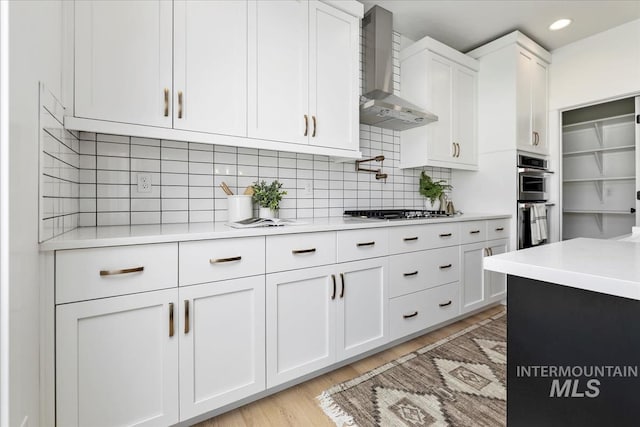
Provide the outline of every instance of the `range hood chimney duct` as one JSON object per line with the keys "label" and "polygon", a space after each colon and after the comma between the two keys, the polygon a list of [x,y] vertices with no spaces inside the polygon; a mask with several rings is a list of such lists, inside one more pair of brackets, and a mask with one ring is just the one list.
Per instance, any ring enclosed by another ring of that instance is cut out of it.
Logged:
{"label": "range hood chimney duct", "polygon": [[393,16],[391,12],[379,6],[374,6],[365,15],[363,19],[363,29],[365,42],[364,53],[364,91],[363,102],[360,107],[360,123],[396,130],[403,130],[425,125],[438,119],[436,115],[425,111],[421,108],[393,95],[393,31],[392,26]]}

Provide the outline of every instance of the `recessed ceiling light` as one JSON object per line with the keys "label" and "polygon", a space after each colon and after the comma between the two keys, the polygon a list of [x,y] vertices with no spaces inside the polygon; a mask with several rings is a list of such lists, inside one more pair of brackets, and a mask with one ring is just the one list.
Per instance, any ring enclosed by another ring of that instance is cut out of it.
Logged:
{"label": "recessed ceiling light", "polygon": [[572,20],[563,18],[556,21],[552,23],[549,27],[550,30],[554,31],[562,29],[568,26],[572,23]]}

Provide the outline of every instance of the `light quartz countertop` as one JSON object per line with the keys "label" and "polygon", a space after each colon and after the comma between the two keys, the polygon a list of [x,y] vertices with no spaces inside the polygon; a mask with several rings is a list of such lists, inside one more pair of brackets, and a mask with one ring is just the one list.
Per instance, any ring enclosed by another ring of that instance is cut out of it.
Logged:
{"label": "light quartz countertop", "polygon": [[537,280],[611,295],[640,300],[640,241],[606,240],[600,239],[578,238],[565,241],[507,253],[484,258],[484,269]]}
{"label": "light quartz countertop", "polygon": [[237,229],[228,226],[221,222],[118,226],[90,227],[80,227],[44,242],[40,244],[40,250],[44,251],[125,245],[157,243],[226,238],[271,235],[373,228],[469,221],[508,218],[509,214],[465,214],[442,218],[402,220],[382,220],[346,217],[306,218],[297,219],[297,224],[272,227],[264,227]]}

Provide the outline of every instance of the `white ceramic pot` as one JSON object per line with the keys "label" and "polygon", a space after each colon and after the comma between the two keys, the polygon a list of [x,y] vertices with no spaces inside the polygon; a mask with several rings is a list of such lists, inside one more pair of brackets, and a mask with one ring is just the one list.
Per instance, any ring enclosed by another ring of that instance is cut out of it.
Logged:
{"label": "white ceramic pot", "polygon": [[235,222],[250,218],[252,217],[253,209],[252,196],[248,195],[227,195],[228,207],[228,222]]}
{"label": "white ceramic pot", "polygon": [[259,217],[262,218],[277,218],[279,213],[275,210],[271,209],[267,207],[259,207]]}
{"label": "white ceramic pot", "polygon": [[439,210],[439,202],[437,199],[436,201],[432,203],[430,199],[425,199],[425,204],[424,202],[425,210],[427,210],[434,211]]}

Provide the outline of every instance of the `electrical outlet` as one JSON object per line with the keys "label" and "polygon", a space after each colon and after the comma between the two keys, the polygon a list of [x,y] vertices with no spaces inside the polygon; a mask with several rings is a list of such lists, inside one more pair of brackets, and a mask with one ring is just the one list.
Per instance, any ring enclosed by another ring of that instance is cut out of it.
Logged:
{"label": "electrical outlet", "polygon": [[145,173],[138,173],[137,178],[137,192],[140,193],[148,193],[152,192],[151,174]]}
{"label": "electrical outlet", "polygon": [[302,192],[301,196],[304,197],[313,197],[313,186],[312,181],[302,181]]}

